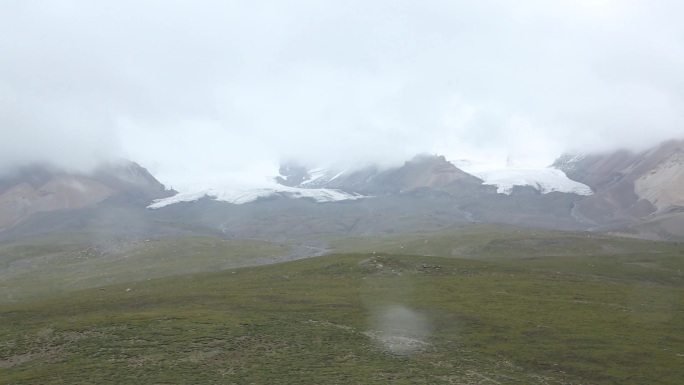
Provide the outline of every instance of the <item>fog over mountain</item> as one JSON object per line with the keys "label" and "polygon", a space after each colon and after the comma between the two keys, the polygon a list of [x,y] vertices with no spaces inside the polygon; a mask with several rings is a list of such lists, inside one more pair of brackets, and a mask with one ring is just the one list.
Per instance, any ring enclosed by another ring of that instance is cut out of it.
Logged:
{"label": "fog over mountain", "polygon": [[35,161],[48,161],[83,171],[106,159],[124,157],[142,164],[164,183],[180,189],[195,184],[255,182],[254,176],[276,175],[279,162],[293,159],[307,165],[332,164],[347,166],[362,163],[399,164],[418,153],[444,154],[448,159],[509,158],[521,163],[548,165],[564,150],[589,152],[621,147],[643,149],[666,139],[684,136],[684,51],[683,3],[677,0],[515,1],[322,1],[207,1],[167,2],[126,0],[115,2],[3,2],[0,13],[0,170]]}

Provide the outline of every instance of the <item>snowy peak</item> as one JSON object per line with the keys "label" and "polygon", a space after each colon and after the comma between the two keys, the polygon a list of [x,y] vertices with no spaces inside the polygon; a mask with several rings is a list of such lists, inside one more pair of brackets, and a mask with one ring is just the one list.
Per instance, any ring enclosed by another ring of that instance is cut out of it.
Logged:
{"label": "snowy peak", "polygon": [[287,166],[281,167],[281,176],[276,178],[277,183],[287,186],[294,186],[302,188],[330,188],[349,192],[367,194],[387,194],[405,192],[423,188],[444,189],[455,189],[466,186],[471,187],[481,185],[482,181],[475,177],[461,170],[441,156],[427,155],[419,155],[408,161],[399,167],[384,169],[372,165],[352,170],[340,170],[321,168],[310,170],[294,166]]}
{"label": "snowy peak", "polygon": [[[462,160],[449,162],[444,156],[426,155],[418,155],[400,167],[380,171],[377,167],[367,167],[356,171],[338,170],[322,168],[311,170],[294,165],[280,167],[281,175],[275,179],[282,185],[303,188],[332,188],[350,192],[359,192],[375,194],[381,194],[405,192],[423,188],[436,189],[458,194],[473,193],[482,185],[495,186],[500,194],[510,194],[514,192],[515,187],[531,187],[541,193],[559,192],[590,196],[593,192],[589,186],[569,179],[563,171],[551,168],[543,168],[539,169],[514,167],[498,167],[494,165]],[[579,156],[568,160],[568,165],[583,158]]]}
{"label": "snowy peak", "polygon": [[330,182],[344,172],[321,168],[312,170],[295,163],[289,163],[280,166],[279,171],[280,175],[273,178],[269,178],[270,182],[252,187],[216,187],[182,192],[171,197],[156,200],[147,208],[158,209],[171,205],[184,202],[193,202],[205,198],[237,205],[254,202],[261,199],[274,198],[307,199],[317,203],[325,203],[356,200],[368,197],[358,193],[340,190],[329,186]]}
{"label": "snowy peak", "polygon": [[550,167],[556,169],[563,171],[566,175],[573,172],[577,170],[582,161],[588,157],[589,157],[589,154],[577,153],[564,153],[557,159],[554,162]]}
{"label": "snowy peak", "polygon": [[157,209],[181,202],[190,202],[205,198],[235,204],[243,204],[267,198],[277,198],[308,199],[321,203],[360,199],[366,197],[410,193],[416,191],[437,191],[449,194],[453,197],[471,197],[494,193],[492,189],[484,185],[496,185],[498,193],[511,194],[516,186],[530,186],[541,193],[560,192],[587,195],[592,193],[588,186],[568,179],[562,171],[551,169],[506,169],[491,170],[468,173],[442,156],[432,155],[419,155],[397,167],[384,169],[371,165],[355,169],[339,169],[322,167],[311,169],[292,162],[281,165],[279,169],[280,175],[272,179],[275,183],[271,185],[254,188],[212,188],[184,192],[171,197],[156,200],[148,208]]}
{"label": "snowy peak", "polygon": [[310,170],[305,167],[294,164],[287,164],[281,166],[279,170],[280,175],[274,178],[277,184],[290,187],[313,188],[323,188],[338,177],[345,173],[345,170],[334,170],[336,169],[322,167]]}

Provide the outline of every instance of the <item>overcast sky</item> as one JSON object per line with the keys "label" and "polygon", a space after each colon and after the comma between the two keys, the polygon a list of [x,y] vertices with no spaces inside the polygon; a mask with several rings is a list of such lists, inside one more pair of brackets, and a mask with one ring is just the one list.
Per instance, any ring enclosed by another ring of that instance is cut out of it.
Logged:
{"label": "overcast sky", "polygon": [[498,156],[524,163],[547,164],[561,152],[571,150],[596,151],[616,147],[648,146],[669,138],[684,136],[684,0],[497,0],[229,1],[23,1],[0,0],[0,165],[5,166],[46,159],[70,167],[86,167],[109,157],[124,157],[137,161],[173,187],[242,179],[269,173],[284,158],[311,164],[347,163],[374,161],[386,164],[403,161],[420,152],[447,154],[450,159]]}

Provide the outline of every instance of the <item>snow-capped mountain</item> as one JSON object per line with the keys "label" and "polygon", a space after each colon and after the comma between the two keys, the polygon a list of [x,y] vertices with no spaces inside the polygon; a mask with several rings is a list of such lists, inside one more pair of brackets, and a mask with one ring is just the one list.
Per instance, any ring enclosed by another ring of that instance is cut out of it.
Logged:
{"label": "snow-capped mountain", "polygon": [[280,167],[280,175],[272,179],[276,183],[250,188],[212,188],[194,189],[177,194],[171,197],[155,200],[147,208],[158,209],[177,203],[196,201],[206,197],[217,201],[238,204],[253,202],[261,198],[278,197],[297,199],[307,199],[320,203],[356,200],[380,194],[389,194],[406,192],[422,188],[433,188],[452,191],[469,190],[481,186],[481,180],[462,171],[440,156],[417,156],[400,167],[384,170],[374,166],[369,166],[355,170],[339,170],[324,168],[318,168],[310,170],[298,165],[285,165]]}
{"label": "snow-capped mountain", "polygon": [[390,168],[382,168],[372,165],[352,169],[340,170],[324,168],[318,168],[311,170],[298,166],[285,166],[280,168],[281,176],[275,178],[279,184],[303,188],[331,188],[351,193],[372,194],[390,194],[407,192],[423,188],[453,191],[469,191],[480,186],[483,182],[476,177],[465,172],[446,160],[443,156],[425,155],[419,155],[398,167]]}
{"label": "snow-capped mountain", "polygon": [[583,161],[591,156],[589,154],[581,153],[565,153],[555,160],[551,167],[563,171],[567,174],[574,172],[580,168]]}
{"label": "snow-capped mountain", "polygon": [[[280,175],[266,179],[260,173],[246,186],[219,176],[202,186],[188,186],[180,193],[168,190],[143,168],[132,163],[105,166],[88,175],[71,174],[43,168],[23,169],[0,178],[0,238],[65,231],[93,231],[99,234],[180,233],[199,231],[220,231],[231,236],[257,237],[290,235],[303,236],[314,234],[360,234],[441,226],[465,222],[488,222],[565,229],[604,229],[658,239],[684,237],[684,141],[669,141],[644,152],[617,151],[605,154],[566,155],[558,159],[551,168],[526,167],[502,160],[498,162],[448,161],[443,156],[421,155],[394,167],[365,166],[344,169],[326,168],[309,169],[295,164],[280,166]],[[227,184],[225,188],[218,187],[215,182]]]}
{"label": "snow-capped mountain", "polygon": [[306,169],[305,167],[294,165],[280,166],[280,175],[273,179],[280,185],[292,187],[299,187],[309,189],[323,188],[333,181],[347,172],[345,169],[339,170],[327,167],[320,167],[310,170]]}
{"label": "snow-capped mountain", "polygon": [[357,170],[340,170],[325,168],[318,168],[310,170],[300,166],[285,166],[280,169],[281,175],[275,179],[279,184],[307,189],[314,188],[334,188],[349,192],[354,191],[372,192],[374,194],[390,192],[408,191],[417,188],[430,188],[447,189],[453,192],[464,188],[466,184],[471,188],[476,185],[495,186],[497,193],[509,195],[514,192],[515,187],[531,187],[541,193],[559,192],[581,195],[591,195],[592,191],[590,187],[582,183],[569,179],[562,170],[551,168],[534,168],[515,166],[501,166],[495,163],[486,163],[463,160],[447,161],[443,156],[419,156],[399,167],[392,169],[382,170],[372,167],[368,167]]}

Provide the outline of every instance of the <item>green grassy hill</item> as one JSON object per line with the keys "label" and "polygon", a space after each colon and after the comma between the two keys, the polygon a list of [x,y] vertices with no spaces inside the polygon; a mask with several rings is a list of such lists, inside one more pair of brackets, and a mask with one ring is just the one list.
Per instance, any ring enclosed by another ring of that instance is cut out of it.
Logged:
{"label": "green grassy hill", "polygon": [[274,259],[289,256],[293,251],[291,246],[255,240],[226,239],[207,236],[156,237],[138,239],[121,238],[99,240],[80,233],[58,236],[45,236],[0,244],[0,302],[13,302],[86,288],[103,286],[118,283],[139,281],[159,277],[205,271],[215,271],[233,267],[258,264]]}
{"label": "green grassy hill", "polygon": [[[379,246],[391,244],[392,238],[338,241],[337,249],[371,246],[375,252],[330,255],[271,265],[173,276],[61,293],[33,295],[32,300],[0,304],[0,384],[115,383],[330,384],[680,384],[684,374],[684,246],[679,244],[591,238],[582,233],[539,233],[535,230],[522,230],[526,235],[493,229],[489,234],[473,228],[468,253],[483,252],[483,260],[454,253],[442,256],[408,255],[382,251]],[[424,245],[442,244],[433,253],[453,249],[458,238],[453,229],[438,234],[402,237],[401,251]],[[158,255],[160,259],[188,257],[202,242],[169,249]]]}
{"label": "green grassy hill", "polygon": [[658,253],[682,250],[675,241],[671,243],[624,238],[602,234],[586,232],[576,232],[517,227],[509,225],[481,224],[464,224],[447,227],[439,231],[421,232],[420,227],[411,233],[402,233],[331,239],[330,244],[333,250],[340,252],[360,252],[365,253],[380,252],[406,255],[447,256],[474,259],[493,259],[590,255],[594,256],[616,254],[649,253]]}

